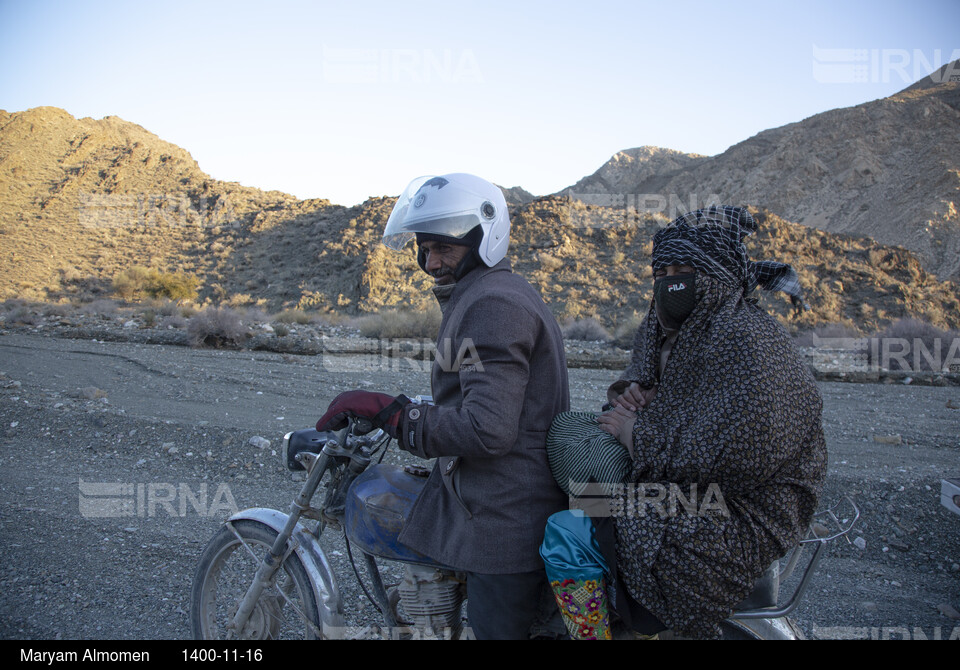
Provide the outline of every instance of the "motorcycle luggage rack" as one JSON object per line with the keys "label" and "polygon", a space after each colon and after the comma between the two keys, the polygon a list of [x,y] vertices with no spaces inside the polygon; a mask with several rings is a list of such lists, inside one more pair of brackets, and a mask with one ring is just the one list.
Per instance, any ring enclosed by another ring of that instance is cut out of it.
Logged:
{"label": "motorcycle luggage rack", "polygon": [[797,608],[830,542],[840,537],[845,537],[852,529],[859,518],[860,512],[853,500],[848,497],[844,498],[852,508],[852,519],[840,519],[835,510],[844,502],[816,514],[808,527],[806,537],[798,542],[790,554],[787,563],[780,576],[781,580],[787,580],[793,573],[807,544],[815,544],[816,548],[795,590],[787,602],[781,606],[768,607],[735,611],[730,619],[753,619],[786,617]]}

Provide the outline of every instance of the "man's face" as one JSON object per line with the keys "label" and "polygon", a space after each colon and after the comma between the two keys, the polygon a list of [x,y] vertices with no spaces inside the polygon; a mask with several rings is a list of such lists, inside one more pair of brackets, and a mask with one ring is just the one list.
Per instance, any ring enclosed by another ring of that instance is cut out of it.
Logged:
{"label": "man's face", "polygon": [[453,244],[432,240],[420,243],[419,247],[425,254],[425,261],[424,266],[427,272],[435,278],[436,285],[450,284],[455,281],[453,274],[454,270],[460,262],[470,251],[470,247],[466,245]]}

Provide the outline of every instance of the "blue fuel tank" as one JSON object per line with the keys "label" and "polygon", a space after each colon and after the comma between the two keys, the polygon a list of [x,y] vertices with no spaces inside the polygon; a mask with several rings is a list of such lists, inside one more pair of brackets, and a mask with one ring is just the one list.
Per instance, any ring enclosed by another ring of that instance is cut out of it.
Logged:
{"label": "blue fuel tank", "polygon": [[349,540],[363,551],[374,556],[386,559],[439,567],[445,566],[399,542],[398,536],[417,498],[427,481],[427,477],[409,472],[400,467],[382,464],[376,464],[371,466],[354,481],[347,494],[345,509],[346,534]]}

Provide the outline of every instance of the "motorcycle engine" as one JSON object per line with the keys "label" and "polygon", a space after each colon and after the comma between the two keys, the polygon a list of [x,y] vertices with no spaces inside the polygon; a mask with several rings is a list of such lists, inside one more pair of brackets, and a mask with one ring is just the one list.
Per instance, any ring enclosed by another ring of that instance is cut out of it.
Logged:
{"label": "motorcycle engine", "polygon": [[465,596],[465,581],[452,572],[429,567],[405,564],[403,580],[397,588],[400,598],[400,605],[413,626],[425,636],[447,639],[458,639],[462,631],[461,607]]}

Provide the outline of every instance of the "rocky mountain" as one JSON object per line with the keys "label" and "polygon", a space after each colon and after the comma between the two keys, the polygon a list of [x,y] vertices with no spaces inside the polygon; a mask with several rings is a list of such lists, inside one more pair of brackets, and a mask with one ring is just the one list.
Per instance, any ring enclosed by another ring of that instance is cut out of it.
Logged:
{"label": "rocky mountain", "polygon": [[918,254],[927,269],[944,278],[960,278],[960,64],[956,61],[891,97],[848,108],[829,111],[792,124],[759,133],[716,156],[700,157],[648,147],[620,152],[593,174],[561,192],[592,204],[612,204],[672,218],[688,208],[716,202],[751,205],[767,209],[788,220],[830,232],[870,237],[883,244],[902,246]]}
{"label": "rocky mountain", "polygon": [[[16,113],[0,112],[0,300],[14,298],[39,301],[86,302],[113,295],[112,282],[120,272],[136,265],[192,275],[201,282],[200,302],[277,311],[288,307],[342,314],[362,314],[392,308],[423,309],[432,304],[431,280],[418,269],[413,248],[397,254],[380,245],[380,236],[395,199],[377,197],[350,209],[322,200],[299,200],[287,194],[261,191],[211,179],[188,154],[136,125],[117,118],[76,119],[62,109],[40,108]],[[596,318],[610,328],[646,311],[650,296],[649,252],[653,234],[664,216],[640,216],[621,207],[590,205],[566,196],[534,198],[520,189],[507,189],[514,223],[510,256],[518,270],[530,279],[560,319]],[[960,328],[960,303],[956,284],[938,280],[906,249],[880,245],[868,238],[832,234],[793,223],[771,210],[756,209],[764,227],[750,242],[755,258],[774,258],[795,264],[807,290],[811,311],[795,315],[783,296],[764,296],[763,305],[795,330],[838,321],[870,330],[910,315],[944,328]],[[636,176],[671,164],[678,175],[712,160],[663,150],[625,151],[619,160]],[[609,188],[621,188],[616,169],[603,178]]]}
{"label": "rocky mountain", "polygon": [[[563,195],[582,200],[588,200],[595,195],[621,197],[638,194],[637,185],[643,185],[650,190],[641,193],[658,193],[657,186],[668,182],[670,178],[708,159],[708,157],[695,154],[689,154],[657,147],[646,146],[637,148],[624,150],[617,153],[593,174],[582,179],[572,186],[562,190],[556,195]],[[620,204],[612,202],[610,198],[596,198],[597,201],[590,204]],[[628,202],[624,199],[623,206],[628,206]]]}
{"label": "rocky mountain", "polygon": [[500,186],[500,187],[503,192],[508,205],[524,205],[533,201],[536,197],[521,187],[517,186],[508,188]]}

